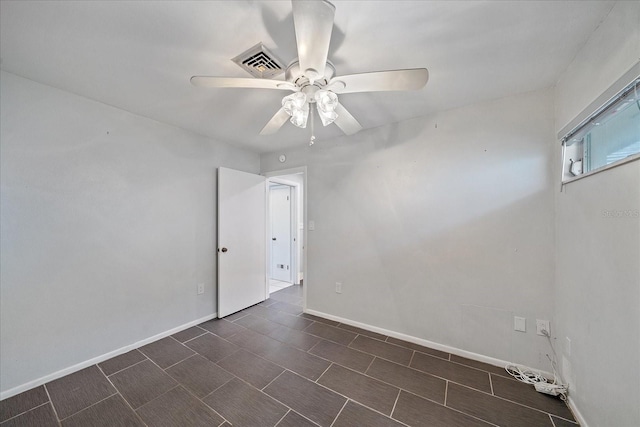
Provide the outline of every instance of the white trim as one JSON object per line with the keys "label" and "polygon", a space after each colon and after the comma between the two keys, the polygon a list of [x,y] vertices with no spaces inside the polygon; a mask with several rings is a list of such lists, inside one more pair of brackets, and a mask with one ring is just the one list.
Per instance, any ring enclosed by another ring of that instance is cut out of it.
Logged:
{"label": "white trim", "polygon": [[[577,422],[579,423],[580,427],[588,427],[588,425],[585,419],[577,407],[574,400],[569,396],[568,395],[567,402]],[[570,390],[569,388],[569,392],[570,394]]]}
{"label": "white trim", "polygon": [[[503,368],[507,365],[513,363],[507,361],[471,352],[420,338],[389,330],[347,319],[310,309],[305,309],[304,312],[320,317],[335,321],[392,337],[441,351]],[[553,374],[548,372],[535,369],[547,378],[553,378]]]}
{"label": "white trim", "polygon": [[38,386],[42,385],[70,374],[128,352],[194,326],[217,317],[217,313],[212,314],[171,329],[104,354],[63,369],[28,382],[0,393],[0,400],[6,399]]}

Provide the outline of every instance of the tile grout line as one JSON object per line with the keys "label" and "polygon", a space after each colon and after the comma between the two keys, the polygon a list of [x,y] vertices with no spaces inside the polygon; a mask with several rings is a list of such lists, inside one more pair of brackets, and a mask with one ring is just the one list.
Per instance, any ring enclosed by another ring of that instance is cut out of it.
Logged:
{"label": "tile grout line", "polygon": [[348,397],[340,410],[337,414],[333,421],[332,422],[329,427],[333,427],[333,426],[346,406],[348,404],[349,400],[349,398]]}
{"label": "tile grout line", "polygon": [[137,410],[139,410],[150,404],[163,396],[164,396],[170,392],[179,388],[181,388],[188,392],[190,392],[184,386],[176,381],[176,385],[168,390],[155,397],[149,401],[141,405],[136,409],[134,409],[134,411],[137,415]]}
{"label": "tile grout line", "polygon": [[400,395],[402,391],[402,389],[398,388],[398,393],[395,400],[391,411],[389,417],[392,418],[396,408],[399,398]]}
{"label": "tile grout line", "polygon": [[[13,416],[1,422],[0,425],[12,420],[25,414],[39,408],[48,404],[52,404],[51,405],[53,409],[53,404],[50,400],[48,401],[43,403]],[[55,407],[54,409],[54,415],[56,416],[56,420],[59,424],[59,419],[57,415],[57,413],[55,413]]]}
{"label": "tile grout line", "polygon": [[[232,378],[222,384],[203,396],[202,398],[199,397],[194,394],[194,396],[206,404],[204,401],[204,399],[227,384],[235,378],[240,378],[232,374],[228,371],[225,370],[225,372],[229,372],[234,378]],[[189,389],[185,387],[188,391],[190,391]],[[224,368],[220,368],[223,369],[224,371]]]}
{"label": "tile grout line", "polygon": [[579,426],[579,424],[576,420],[572,421],[566,418],[559,415],[549,413],[549,415],[553,416],[554,417],[559,418],[563,420],[567,421],[578,426]]}
{"label": "tile grout line", "polygon": [[485,419],[480,418],[477,416],[464,412],[463,411],[456,408],[450,407],[447,406],[446,408],[453,411],[471,418],[482,422],[491,426],[498,427],[505,427],[494,423]]}
{"label": "tile grout line", "polygon": [[[230,379],[207,394],[201,398],[198,396],[187,387],[178,381],[176,380],[178,385],[164,393],[141,406],[140,408],[155,400],[169,392],[179,387],[180,387],[197,400],[223,419],[223,421],[220,425],[224,424],[225,422],[229,422],[231,424],[225,417],[213,408],[206,404],[203,399],[222,387],[232,380]],[[171,377],[172,378],[175,380],[175,378]]]}
{"label": "tile grout line", "polygon": [[[250,349],[241,346],[234,343],[230,341],[226,340],[228,342],[235,345],[236,346],[240,349],[245,351],[268,362],[269,362],[278,367],[284,369],[282,370],[287,370],[289,369],[279,364],[268,359],[257,353],[256,353]],[[229,371],[226,371],[238,378],[242,380],[242,379]],[[288,346],[288,344],[280,342],[283,345]],[[227,356],[223,358],[219,360],[219,361],[224,359],[229,356]],[[218,366],[217,362],[212,362],[214,363]],[[253,332],[258,333],[252,330],[250,330]],[[270,337],[265,336],[265,337],[270,338]],[[223,369],[225,368],[220,367]]]}
{"label": "tile grout line", "polygon": [[409,361],[408,366],[411,367],[411,365],[415,356],[416,352],[417,351],[413,350],[412,353],[411,357]]}
{"label": "tile grout line", "polygon": [[319,384],[318,382],[322,377],[331,367],[335,363],[331,362],[330,364],[323,372],[315,381],[313,381],[314,383]]}
{"label": "tile grout line", "polygon": [[244,315],[237,318],[233,320],[229,320],[229,322],[234,323],[238,320],[239,320],[247,316],[248,314],[249,316],[249,313],[245,313]]}
{"label": "tile grout line", "polygon": [[[376,360],[377,356],[374,355],[371,361],[365,370],[364,372],[365,376],[367,371],[368,373],[368,371],[371,367],[375,360]],[[365,354],[367,354],[366,352]]]}
{"label": "tile grout line", "polygon": [[[505,375],[503,375],[489,371],[488,370],[476,367],[466,364],[452,360],[449,360],[449,362],[454,364],[458,366],[464,366],[464,367],[491,374],[497,375],[504,378],[510,379],[514,380],[512,379],[514,378],[507,375],[505,370]],[[432,355],[426,354],[432,357],[438,357]],[[427,353],[422,353],[425,354]],[[450,356],[451,358],[451,353]],[[482,363],[484,362],[479,362]],[[494,365],[489,365],[492,366]]]}
{"label": "tile grout line", "polygon": [[60,422],[67,420],[72,417],[81,413],[88,409],[89,409],[105,401],[114,396],[119,395],[118,389],[113,388],[117,391],[116,392],[96,402],[95,402],[68,416],[63,419],[60,419]]}
{"label": "tile grout line", "polygon": [[[312,353],[311,353],[311,349],[312,351],[316,346],[320,344],[321,341],[322,343],[322,339],[316,343],[310,348],[307,351],[306,349],[306,353],[307,353],[314,355],[316,354]],[[320,357],[319,355],[318,357]]]}
{"label": "tile grout line", "polygon": [[146,359],[137,362],[131,365],[112,373],[108,375],[104,373],[100,367],[99,366],[100,369],[106,377],[108,377],[117,374],[126,370],[130,368],[146,361],[151,359],[148,359],[147,356],[142,353],[141,353],[145,358]]}
{"label": "tile grout line", "polygon": [[489,374],[489,380],[491,392],[491,394],[495,396],[495,395],[492,382],[492,377],[490,373]]}
{"label": "tile grout line", "polygon": [[165,368],[160,368],[164,371],[173,367],[183,362],[184,362],[193,357],[200,354],[194,350],[186,346],[194,353],[181,360],[168,366]]}
{"label": "tile grout line", "polygon": [[[223,424],[228,423],[231,425],[233,424],[221,414],[213,408],[204,402],[204,399],[212,394],[234,379],[232,378],[214,389],[201,398],[192,393],[191,390],[179,383],[184,389],[192,395],[204,405],[224,420],[218,427],[222,426]],[[239,378],[232,374],[231,374],[235,378]],[[220,368],[223,369],[225,368]]]}
{"label": "tile grout line", "polygon": [[60,418],[58,414],[58,412],[51,397],[47,387],[47,384],[43,384],[43,386],[53,409],[54,413],[55,416],[58,422],[59,425],[60,423]]}
{"label": "tile grout line", "polygon": [[291,412],[291,409],[289,409],[274,425],[274,427],[277,427],[279,423],[283,421],[282,420]]}
{"label": "tile grout line", "polygon": [[[284,370],[274,378],[266,385],[263,388],[259,389],[261,391],[268,395],[264,390],[281,376],[288,370],[287,368],[283,368]],[[256,388],[258,387],[252,386]],[[241,378],[240,378],[241,380],[243,379]],[[247,383],[249,384],[248,381]]]}
{"label": "tile grout line", "polygon": [[548,414],[549,418],[550,418],[552,427],[556,427],[556,425],[551,414]]}
{"label": "tile grout line", "polygon": [[443,406],[447,407],[447,403],[448,389],[449,381],[447,380],[445,384],[445,390],[444,401]]}
{"label": "tile grout line", "polygon": [[[258,392],[263,394],[267,397],[280,404],[284,407],[291,411],[295,412],[295,410],[285,403],[266,392],[257,388],[246,381],[240,377],[234,376],[237,379],[245,383],[250,387],[255,388]],[[269,385],[285,372],[288,371],[296,375],[301,376],[294,372],[289,370],[285,368],[283,372],[281,373],[268,384],[264,388],[268,387]],[[313,423],[313,424],[318,425],[317,423],[311,420],[307,417],[303,415],[296,412],[299,415]],[[301,377],[309,381],[311,381],[304,377]],[[232,424],[231,422],[228,423]],[[212,393],[209,394],[208,396]]]}
{"label": "tile grout line", "polygon": [[[306,416],[297,412],[291,408],[290,407],[290,411],[295,413],[311,423],[319,427],[321,426],[316,422],[312,420]],[[284,405],[285,407],[289,408],[288,406],[276,399],[273,399],[280,403]],[[267,396],[271,397],[270,395]]]}
{"label": "tile grout line", "polygon": [[184,341],[185,342],[181,342],[179,341],[181,344],[186,346],[186,343],[202,336],[202,335],[206,335],[205,334],[210,332],[201,328],[203,332],[201,334]]}
{"label": "tile grout line", "polygon": [[[101,372],[107,380],[116,391],[116,395],[119,395],[125,403],[132,411],[137,419],[141,421],[143,425],[148,426],[148,424],[142,420],[142,419],[136,411],[120,392],[119,390],[111,380],[104,372],[100,366],[96,365]],[[138,364],[144,362],[144,361],[131,365],[133,366]],[[143,354],[145,353],[140,352],[143,356],[147,356]],[[124,369],[120,371],[118,372],[120,372],[124,370]]]}

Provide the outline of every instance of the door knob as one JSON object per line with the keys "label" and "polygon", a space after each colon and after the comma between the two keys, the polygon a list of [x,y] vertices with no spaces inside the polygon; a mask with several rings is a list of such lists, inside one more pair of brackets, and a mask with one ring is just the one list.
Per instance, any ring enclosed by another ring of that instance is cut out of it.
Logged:
{"label": "door knob", "polygon": [[229,250],[225,247],[223,247],[221,250],[221,252],[225,253]]}
{"label": "door knob", "polygon": [[271,239],[274,241],[276,241],[276,238],[274,237]]}

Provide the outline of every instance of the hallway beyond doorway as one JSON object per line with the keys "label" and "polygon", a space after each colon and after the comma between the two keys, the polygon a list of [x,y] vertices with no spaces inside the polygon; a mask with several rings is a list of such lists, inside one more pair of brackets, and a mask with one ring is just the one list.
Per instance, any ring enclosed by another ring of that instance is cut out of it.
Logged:
{"label": "hallway beyond doorway", "polygon": [[284,289],[293,285],[292,283],[288,282],[281,281],[273,279],[269,279],[269,294]]}

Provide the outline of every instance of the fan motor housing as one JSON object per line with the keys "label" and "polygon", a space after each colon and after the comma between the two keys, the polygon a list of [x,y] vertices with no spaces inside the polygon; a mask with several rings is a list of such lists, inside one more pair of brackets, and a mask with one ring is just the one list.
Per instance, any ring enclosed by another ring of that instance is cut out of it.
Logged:
{"label": "fan motor housing", "polygon": [[[293,83],[302,88],[311,84],[310,78],[306,77],[300,67],[298,59],[287,65],[285,72],[285,80]],[[320,79],[314,81],[312,84],[320,88],[325,86],[335,74],[335,66],[329,61],[327,61],[325,68],[324,76]]]}

